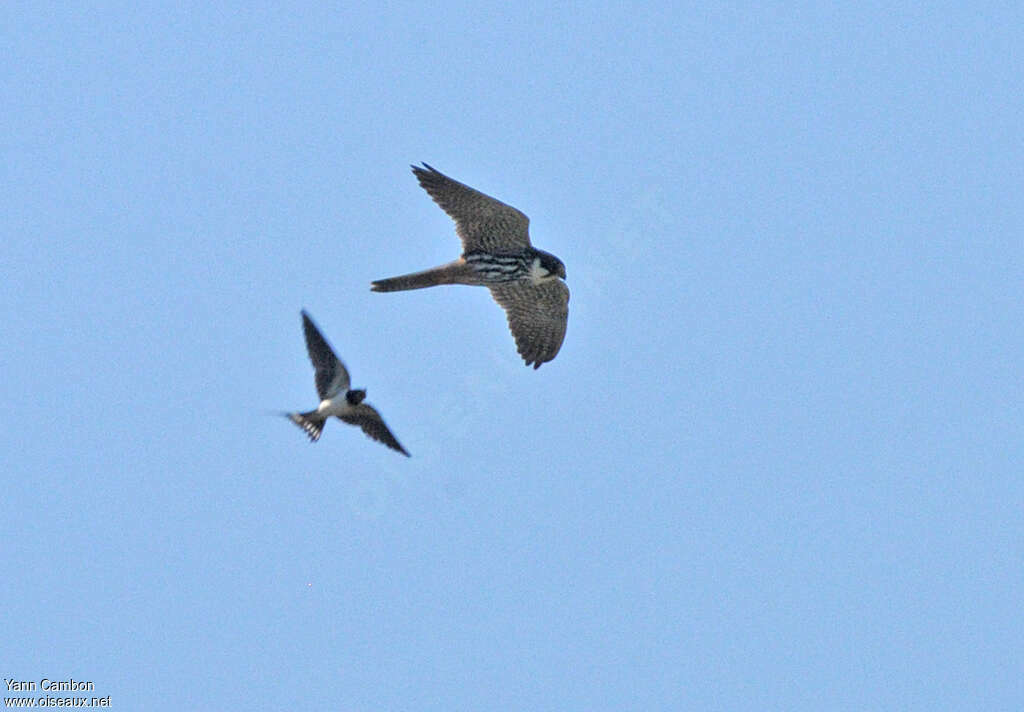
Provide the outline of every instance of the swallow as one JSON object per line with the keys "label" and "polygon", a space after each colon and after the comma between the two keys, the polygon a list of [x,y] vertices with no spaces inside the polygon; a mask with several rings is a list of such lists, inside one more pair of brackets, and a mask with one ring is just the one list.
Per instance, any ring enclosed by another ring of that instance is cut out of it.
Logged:
{"label": "swallow", "polygon": [[344,422],[361,428],[367,436],[408,457],[408,453],[391,432],[376,409],[365,401],[366,389],[350,389],[350,376],[344,364],[336,355],[306,311],[302,310],[302,316],[305,339],[309,357],[315,370],[315,386],[321,401],[317,408],[304,413],[296,412],[284,414],[294,423],[303,429],[312,443],[319,439],[326,422],[331,416],[335,416]]}

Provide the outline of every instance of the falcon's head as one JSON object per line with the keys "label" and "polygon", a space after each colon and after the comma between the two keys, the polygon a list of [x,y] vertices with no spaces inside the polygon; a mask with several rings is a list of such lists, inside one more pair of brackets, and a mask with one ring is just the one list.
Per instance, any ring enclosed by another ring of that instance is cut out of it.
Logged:
{"label": "falcon's head", "polygon": [[549,253],[538,250],[536,256],[542,270],[546,272],[548,276],[566,278],[566,272],[564,263],[557,257]]}
{"label": "falcon's head", "polygon": [[365,399],[366,395],[365,389],[356,389],[347,391],[346,396],[346,400],[349,404],[354,406],[360,404]]}

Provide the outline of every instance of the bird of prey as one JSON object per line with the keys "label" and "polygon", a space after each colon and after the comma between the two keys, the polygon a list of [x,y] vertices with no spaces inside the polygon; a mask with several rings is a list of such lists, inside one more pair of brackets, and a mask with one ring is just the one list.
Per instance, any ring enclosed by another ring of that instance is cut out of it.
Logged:
{"label": "bird of prey", "polygon": [[528,233],[529,218],[520,211],[461,183],[425,164],[411,167],[421,186],[454,221],[463,245],[463,254],[459,259],[431,269],[372,282],[371,290],[381,292],[409,290],[445,284],[483,285],[489,288],[494,299],[506,311],[509,327],[520,354],[528,366],[536,367],[555,358],[562,344],[567,326],[569,289],[563,280],[566,276],[564,263],[555,256],[532,247]]}
{"label": "bird of prey", "polygon": [[304,430],[312,442],[318,441],[328,417],[335,416],[346,423],[358,426],[371,438],[409,457],[408,453],[391,432],[376,409],[364,401],[366,394],[364,389],[350,390],[350,376],[345,366],[335,354],[306,311],[302,311],[303,325],[308,354],[315,370],[315,386],[321,401],[316,409],[303,413],[286,413],[287,417]]}

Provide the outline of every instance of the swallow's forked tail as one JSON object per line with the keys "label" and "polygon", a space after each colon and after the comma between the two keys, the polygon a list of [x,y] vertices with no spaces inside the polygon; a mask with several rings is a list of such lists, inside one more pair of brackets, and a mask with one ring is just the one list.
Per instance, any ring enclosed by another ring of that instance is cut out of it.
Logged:
{"label": "swallow's forked tail", "polygon": [[434,268],[399,276],[373,281],[370,290],[378,292],[386,292],[410,290],[424,288],[446,284],[473,284],[478,283],[473,278],[475,274],[462,258]]}
{"label": "swallow's forked tail", "polygon": [[311,442],[316,442],[320,437],[327,418],[318,414],[316,410],[304,413],[289,413],[285,414],[291,421],[300,427],[305,431]]}

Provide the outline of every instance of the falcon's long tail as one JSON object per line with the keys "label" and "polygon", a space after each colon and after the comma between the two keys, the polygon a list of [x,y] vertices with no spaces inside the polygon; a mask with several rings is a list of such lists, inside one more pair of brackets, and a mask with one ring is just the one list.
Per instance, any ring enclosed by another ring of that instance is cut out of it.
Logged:
{"label": "falcon's long tail", "polygon": [[305,431],[311,442],[315,442],[320,438],[326,419],[315,410],[304,413],[286,413],[285,415],[294,423],[300,427]]}
{"label": "falcon's long tail", "polygon": [[399,276],[373,281],[370,290],[378,292],[387,292],[417,289],[446,284],[479,284],[475,272],[461,258],[452,262],[430,269]]}

